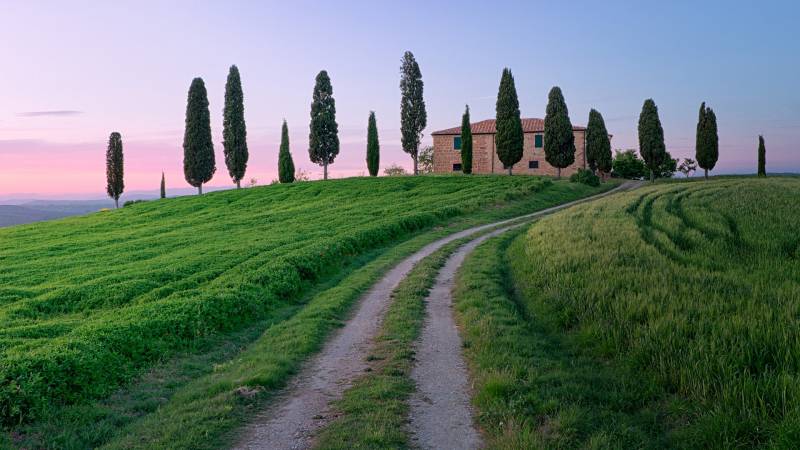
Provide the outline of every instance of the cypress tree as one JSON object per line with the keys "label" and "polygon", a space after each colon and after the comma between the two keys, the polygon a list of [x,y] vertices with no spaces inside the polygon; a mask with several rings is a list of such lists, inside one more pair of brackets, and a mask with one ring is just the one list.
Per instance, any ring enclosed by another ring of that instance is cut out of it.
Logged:
{"label": "cypress tree", "polygon": [[666,151],[664,141],[664,133],[659,119],[657,107],[652,99],[647,99],[643,105],[639,120],[638,129],[640,153],[646,165],[650,171],[651,182],[654,182],[656,171],[666,158]]}
{"label": "cypress tree", "polygon": [[109,138],[106,157],[107,193],[115,202],[115,207],[119,208],[119,198],[124,191],[123,149],[120,132],[112,132]]}
{"label": "cypress tree", "polygon": [[311,161],[322,166],[324,178],[327,181],[328,165],[333,163],[339,152],[338,125],[335,118],[336,114],[335,104],[331,82],[326,70],[321,70],[316,78],[311,107],[311,116],[309,140],[309,155]]}
{"label": "cypress tree", "polygon": [[223,145],[226,165],[230,176],[238,188],[245,174],[249,156],[246,138],[246,128],[244,116],[243,94],[239,71],[236,65],[231,65],[228,75],[225,90],[225,101],[223,117]]}
{"label": "cypress tree", "polygon": [[411,52],[406,51],[402,60],[400,90],[401,88],[401,142],[403,150],[411,155],[413,161],[414,175],[418,175],[418,151],[423,131],[427,124],[427,116],[423,94],[424,84],[419,66]]}
{"label": "cypress tree", "polygon": [[380,157],[378,133],[374,111],[371,111],[368,118],[367,141],[367,151],[366,160],[369,174],[374,177],[378,175],[379,169],[379,161]]}
{"label": "cypress tree", "polygon": [[603,173],[610,172],[612,164],[612,158],[610,141],[603,117],[597,110],[591,108],[586,133],[586,150],[587,163],[594,174],[598,168]]}
{"label": "cypress tree", "polygon": [[708,171],[713,169],[718,159],[719,154],[718,143],[718,136],[716,118],[714,111],[703,102],[700,108],[696,136],[696,157],[698,166],[704,169],[705,178],[708,179]]}
{"label": "cypress tree", "polygon": [[765,162],[766,155],[765,142],[763,136],[759,134],[758,158],[758,176],[762,177],[766,177],[766,167],[765,169],[766,161]]}
{"label": "cypress tree", "polygon": [[466,104],[466,109],[462,117],[461,136],[461,150],[462,172],[465,174],[472,174],[473,144],[471,129],[469,106]]}
{"label": "cypress tree", "polygon": [[509,68],[504,68],[501,78],[496,105],[496,138],[495,142],[497,155],[511,176],[513,165],[521,160],[523,152],[523,141],[524,137],[520,115],[519,104],[513,76]]}
{"label": "cypress tree", "polygon": [[546,161],[557,170],[557,178],[561,177],[561,169],[565,168],[574,163],[576,150],[574,140],[573,128],[568,114],[568,110],[561,89],[555,85],[549,92],[544,123],[544,148]]}
{"label": "cypress tree", "polygon": [[162,170],[162,176],[160,186],[160,198],[162,199],[166,198],[166,194],[165,179],[164,173]]}
{"label": "cypress tree", "polygon": [[195,78],[191,84],[188,95],[183,146],[184,150],[184,173],[186,181],[191,185],[198,188],[198,194],[202,194],[202,185],[211,179],[216,170],[215,159],[210,123],[209,103],[207,97],[207,92],[202,78]]}
{"label": "cypress tree", "polygon": [[292,157],[290,151],[288,131],[288,126],[285,118],[282,125],[281,138],[281,142],[279,152],[279,159],[278,163],[279,173],[279,181],[282,183],[291,183],[295,181],[295,169]]}

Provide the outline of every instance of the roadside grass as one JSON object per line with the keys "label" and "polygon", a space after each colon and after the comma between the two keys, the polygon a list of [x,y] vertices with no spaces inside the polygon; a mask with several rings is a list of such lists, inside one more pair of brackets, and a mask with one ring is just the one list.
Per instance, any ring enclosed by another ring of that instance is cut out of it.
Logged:
{"label": "roadside grass", "polygon": [[334,419],[323,428],[315,439],[314,448],[330,450],[339,449],[398,449],[411,447],[405,428],[408,415],[408,400],[415,388],[410,376],[414,361],[413,345],[419,336],[425,315],[425,300],[441,268],[451,253],[472,238],[465,238],[450,243],[418,263],[392,294],[392,303],[388,310],[380,333],[367,359],[371,362],[369,373],[354,382],[335,405],[337,412]]}
{"label": "roadside grass", "polygon": [[667,446],[685,448],[796,448],[800,438],[800,265],[800,238],[798,234],[800,182],[797,178],[749,178],[739,177],[699,182],[658,184],[597,201],[542,219],[509,246],[507,262],[522,306],[536,323],[580,349],[583,357],[607,360],[621,371],[623,382],[653,384],[667,411]]}
{"label": "roadside grass", "polygon": [[106,397],[157,362],[193,346],[198,339],[218,333],[230,333],[273,316],[328,270],[373,248],[401,240],[412,234],[488,207],[504,204],[552,187],[552,181],[540,177],[404,177],[373,179],[363,178],[260,187],[140,203],[120,210],[49,222],[0,229],[0,397],[0,422],[10,426],[43,416],[53,407]]}
{"label": "roadside grass", "polygon": [[465,354],[474,384],[474,401],[488,449],[610,448],[663,448],[665,440],[660,424],[665,415],[658,390],[646,380],[628,376],[604,360],[582,354],[578,344],[567,337],[543,328],[515,298],[508,270],[506,251],[509,244],[523,230],[514,230],[505,235],[491,239],[479,246],[465,261],[457,275],[454,296],[456,316],[464,342]]}
{"label": "roadside grass", "polygon": [[[534,194],[495,203],[479,212],[471,212],[456,219],[446,228],[438,227],[387,251],[375,250],[362,254],[357,263],[371,261],[357,269],[352,265],[304,298],[292,300],[282,309],[276,309],[271,320],[259,322],[241,332],[212,335],[208,338],[195,340],[189,352],[174,360],[168,359],[139,380],[104,400],[54,408],[45,419],[28,426],[17,427],[12,431],[18,441],[36,448],[90,448],[105,444],[106,448],[214,448],[225,445],[236,435],[231,431],[243,423],[282,386],[308,356],[320,348],[330,331],[344,320],[352,304],[379,276],[403,257],[435,239],[467,227],[536,210],[582,197],[614,187],[610,185],[595,189],[569,183],[557,182]],[[258,340],[252,342],[267,325],[267,330]],[[326,273],[336,273],[337,267],[333,265]],[[340,280],[339,285],[324,289]],[[344,257],[343,263],[352,260]],[[237,353],[244,345],[245,351]]]}

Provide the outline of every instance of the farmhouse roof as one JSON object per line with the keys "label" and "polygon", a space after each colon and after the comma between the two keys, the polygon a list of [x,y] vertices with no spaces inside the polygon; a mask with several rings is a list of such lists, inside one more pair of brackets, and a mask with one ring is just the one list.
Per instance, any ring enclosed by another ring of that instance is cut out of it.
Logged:
{"label": "farmhouse roof", "polygon": [[[471,128],[472,134],[492,134],[496,133],[496,128],[495,119],[489,119],[478,122],[471,123]],[[521,118],[523,131],[525,133],[529,133],[544,132],[544,123],[543,119],[537,118]],[[433,132],[432,135],[461,135],[461,127],[459,126]],[[580,131],[587,129],[585,127],[577,126],[573,126],[573,130]]]}

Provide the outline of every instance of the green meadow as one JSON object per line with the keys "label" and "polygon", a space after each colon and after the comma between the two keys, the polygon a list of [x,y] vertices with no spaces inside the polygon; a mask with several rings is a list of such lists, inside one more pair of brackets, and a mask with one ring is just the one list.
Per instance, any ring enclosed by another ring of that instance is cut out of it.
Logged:
{"label": "green meadow", "polygon": [[543,219],[513,239],[496,239],[479,248],[462,269],[456,293],[458,317],[464,329],[466,354],[476,380],[475,404],[492,448],[794,448],[800,440],[800,203],[800,178],[760,178],[731,177],[700,181],[661,183],[579,206]]}

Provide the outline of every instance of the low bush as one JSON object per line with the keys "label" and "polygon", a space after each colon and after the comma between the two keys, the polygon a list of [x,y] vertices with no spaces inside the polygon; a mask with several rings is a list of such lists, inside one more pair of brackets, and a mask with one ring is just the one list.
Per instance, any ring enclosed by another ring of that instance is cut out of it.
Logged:
{"label": "low bush", "polygon": [[595,186],[595,187],[600,185],[600,178],[589,170],[585,169],[578,169],[578,171],[574,173],[570,176],[570,181],[582,183],[591,186]]}

